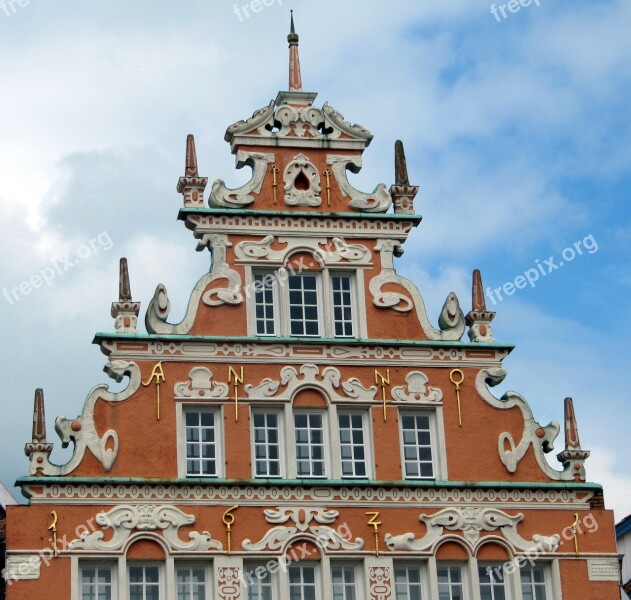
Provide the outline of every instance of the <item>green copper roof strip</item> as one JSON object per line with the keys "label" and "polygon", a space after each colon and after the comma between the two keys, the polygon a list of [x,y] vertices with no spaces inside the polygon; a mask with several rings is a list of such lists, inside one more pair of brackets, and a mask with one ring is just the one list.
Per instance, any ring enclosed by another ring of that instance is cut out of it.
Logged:
{"label": "green copper roof strip", "polygon": [[316,345],[331,344],[360,346],[365,345],[387,345],[433,347],[449,347],[473,349],[503,349],[512,350],[515,346],[511,344],[500,344],[496,343],[422,340],[364,339],[318,338],[288,337],[225,336],[211,336],[176,334],[142,334],[97,332],[92,343],[98,343],[103,340],[112,339],[185,341],[214,342],[255,343],[297,343],[303,345]]}
{"label": "green copper roof strip", "polygon": [[366,213],[344,212],[290,211],[251,210],[245,209],[213,208],[180,208],[178,218],[184,215],[215,215],[230,214],[244,216],[284,216],[330,218],[356,218],[374,220],[384,219],[394,220],[422,221],[422,216],[417,214],[411,215],[407,214],[387,213]]}
{"label": "green copper roof strip", "polygon": [[185,485],[198,485],[202,484],[220,486],[232,485],[249,486],[287,486],[318,487],[405,487],[414,488],[431,487],[435,488],[500,489],[602,489],[602,485],[595,483],[551,482],[469,482],[426,480],[385,481],[365,480],[326,480],[304,479],[236,479],[190,478],[182,479],[102,477],[29,477],[17,478],[16,485],[31,484],[116,484]]}

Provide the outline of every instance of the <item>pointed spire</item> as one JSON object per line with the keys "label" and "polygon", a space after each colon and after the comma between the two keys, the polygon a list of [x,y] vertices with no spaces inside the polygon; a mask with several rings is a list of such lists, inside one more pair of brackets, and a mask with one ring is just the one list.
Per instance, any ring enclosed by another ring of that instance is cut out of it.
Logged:
{"label": "pointed spire", "polygon": [[45,414],[43,389],[39,388],[35,390],[32,434],[32,443],[46,443],[46,431]]}
{"label": "pointed spire", "polygon": [[575,450],[581,448],[576,417],[574,412],[573,399],[568,397],[564,401],[564,411],[565,433],[565,446],[566,450]]}
{"label": "pointed spire", "polygon": [[400,139],[395,142],[395,185],[400,186],[409,186],[409,180],[403,143]]}
{"label": "pointed spire", "polygon": [[295,30],[293,14],[293,10],[291,10],[291,22],[290,33],[287,38],[288,40],[290,52],[289,59],[289,91],[302,91],[301,71],[298,46],[299,42],[299,37]]}
{"label": "pointed spire", "polygon": [[471,341],[476,342],[485,342],[490,343],[496,341],[492,336],[492,327],[491,322],[494,318],[496,313],[487,310],[481,273],[479,269],[474,269],[472,276],[472,310],[466,315],[466,322],[470,329],[468,335]]}
{"label": "pointed spire", "polygon": [[119,272],[119,302],[131,301],[132,299],[130,280],[129,276],[127,259],[124,257],[120,259]]}
{"label": "pointed spire", "polygon": [[475,269],[473,272],[472,291],[472,310],[475,312],[486,312],[487,309],[484,294],[481,273],[479,269]]}
{"label": "pointed spire", "polygon": [[187,137],[186,157],[185,172],[185,177],[199,177],[196,151],[194,137],[191,133]]}

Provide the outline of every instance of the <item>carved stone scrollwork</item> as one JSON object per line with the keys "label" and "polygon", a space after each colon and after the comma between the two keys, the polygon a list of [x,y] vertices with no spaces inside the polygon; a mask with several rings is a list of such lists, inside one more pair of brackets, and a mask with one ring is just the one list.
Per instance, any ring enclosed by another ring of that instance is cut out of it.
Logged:
{"label": "carved stone scrollwork", "polygon": [[[439,319],[440,329],[435,329],[430,323],[427,315],[423,298],[415,285],[407,279],[398,275],[395,270],[393,256],[401,251],[399,242],[394,240],[381,240],[374,248],[380,252],[382,269],[380,274],[370,280],[369,289],[372,296],[374,305],[381,308],[391,308],[400,312],[407,312],[415,308],[418,320],[427,338],[431,340],[460,340],[465,330],[465,318],[460,307],[457,296],[453,293],[449,294],[442,309]],[[405,290],[406,294],[392,291],[384,291],[383,287],[389,284],[396,284]]]}
{"label": "carved stone scrollwork", "polygon": [[516,445],[511,432],[503,432],[498,438],[498,450],[500,459],[510,473],[514,473],[519,463],[531,445],[538,464],[544,473],[554,480],[572,481],[575,475],[571,470],[557,471],[550,467],[543,454],[553,450],[553,443],[559,433],[560,427],[556,420],[545,426],[541,426],[534,418],[532,411],[526,400],[519,394],[513,391],[508,391],[499,399],[495,398],[489,391],[487,386],[495,386],[502,382],[507,374],[503,368],[481,369],[476,378],[476,389],[481,398],[490,405],[497,409],[506,410],[516,407],[521,411],[524,422],[524,427],[521,439]]}
{"label": "carved stone scrollwork", "polygon": [[362,162],[361,157],[357,156],[337,155],[329,155],[327,158],[327,164],[331,166],[335,178],[344,197],[350,197],[349,208],[363,212],[376,213],[385,213],[390,207],[392,203],[392,199],[385,185],[386,184],[379,184],[372,193],[368,194],[355,189],[348,180],[347,171],[357,173],[361,170]]}
{"label": "carved stone scrollwork", "polygon": [[228,398],[229,384],[213,381],[213,373],[207,367],[193,367],[189,374],[190,381],[177,383],[174,388],[175,398],[195,399],[200,400],[212,398]]}
{"label": "carved stone scrollwork", "polygon": [[[330,242],[326,239],[318,239],[303,237],[275,237],[268,234],[259,241],[244,241],[237,244],[235,248],[235,255],[238,260],[246,262],[264,261],[270,264],[283,265],[289,256],[298,251],[306,251],[313,254],[325,265],[338,264],[345,261],[358,265],[371,265],[371,251],[363,244],[348,244],[345,239],[338,237],[332,238]],[[275,240],[284,247],[281,249],[272,249]]]}
{"label": "carved stone scrollwork", "polygon": [[84,532],[81,537],[70,542],[69,549],[74,550],[99,551],[120,551],[135,530],[148,532],[161,531],[166,542],[173,551],[190,552],[206,552],[212,550],[222,550],[224,546],[218,541],[213,539],[209,532],[205,531],[201,533],[194,531],[188,533],[189,541],[184,541],[179,536],[179,528],[195,524],[195,518],[170,505],[120,505],[106,512],[97,513],[96,522],[104,529],[113,529],[113,536],[104,542],[104,531]]}
{"label": "carved stone scrollwork", "polygon": [[320,508],[305,508],[285,507],[287,508],[270,509],[264,510],[265,519],[270,524],[284,524],[290,521],[294,524],[270,528],[260,541],[255,543],[248,539],[243,541],[242,546],[246,551],[277,551],[286,549],[293,539],[307,535],[321,548],[327,550],[359,550],[363,548],[364,542],[361,538],[357,538],[353,541],[347,540],[336,530],[329,526],[334,523],[339,515],[337,511]]}
{"label": "carved stone scrollwork", "polygon": [[63,416],[56,417],[55,428],[62,442],[62,446],[66,447],[72,442],[74,446],[73,455],[69,462],[64,465],[56,465],[50,462],[47,456],[41,456],[42,462],[38,464],[32,454],[29,471],[32,476],[38,473],[48,476],[64,476],[70,474],[79,466],[87,449],[91,452],[103,467],[106,472],[110,470],[117,456],[119,444],[117,431],[110,429],[100,435],[96,432],[94,421],[94,413],[96,402],[100,400],[107,402],[122,402],[131,397],[139,388],[141,381],[140,371],[136,363],[119,360],[112,360],[107,363],[104,369],[109,376],[119,382],[126,376],[130,378],[128,387],[121,392],[113,393],[109,391],[109,386],[104,384],[98,385],[91,390],[86,399],[83,410],[82,415],[74,419],[68,419]]}
{"label": "carved stone scrollwork", "polygon": [[283,178],[284,181],[285,203],[290,206],[309,206],[313,207],[321,205],[322,200],[319,195],[321,191],[320,179],[320,175],[314,164],[303,154],[298,154],[286,167]]}
{"label": "carved stone scrollwork", "polygon": [[394,387],[391,392],[393,400],[405,402],[424,403],[436,404],[441,402],[444,393],[439,388],[427,386],[428,380],[427,376],[421,371],[412,371],[406,376],[405,380],[407,385]]}
{"label": "carved stone scrollwork", "polygon": [[483,532],[489,532],[499,530],[515,552],[520,551],[536,550],[541,553],[554,552],[558,549],[561,536],[557,534],[550,536],[534,535],[531,540],[524,539],[517,531],[517,526],[524,518],[522,513],[512,516],[498,509],[490,507],[472,507],[458,508],[454,507],[444,509],[431,515],[422,514],[419,518],[426,526],[427,530],[423,538],[417,538],[413,532],[394,536],[387,533],[384,539],[389,550],[432,551],[434,546],[443,536],[444,530],[455,531],[463,531],[463,541],[470,549],[473,555],[480,542],[484,542]]}
{"label": "carved stone scrollwork", "polygon": [[248,166],[252,168],[252,177],[250,181],[240,188],[234,189],[230,189],[226,187],[225,182],[221,179],[217,179],[212,185],[209,201],[210,207],[239,208],[254,203],[254,194],[259,194],[264,180],[268,165],[274,162],[274,154],[270,153],[257,153],[242,151],[238,151],[236,158],[237,163],[236,165],[238,169],[244,166]]}
{"label": "carved stone scrollwork", "polygon": [[369,588],[370,600],[392,600],[391,567],[382,566],[371,566],[369,569]]}
{"label": "carved stone scrollwork", "polygon": [[[196,284],[191,294],[185,317],[180,323],[172,324],[167,322],[170,310],[170,303],[166,288],[163,284],[159,284],[148,307],[145,319],[145,324],[148,332],[156,334],[187,334],[193,325],[201,302],[209,306],[217,306],[223,304],[237,305],[243,302],[241,275],[227,264],[226,255],[226,248],[231,246],[227,236],[222,234],[205,234],[201,239],[198,245],[198,250],[209,247],[212,258],[212,266],[211,271],[203,276]],[[227,280],[228,286],[207,290],[208,286],[218,280]]]}
{"label": "carved stone scrollwork", "polygon": [[[289,403],[297,391],[302,388],[319,389],[332,403],[350,399],[367,402],[374,401],[377,390],[376,385],[366,389],[357,378],[349,378],[346,382],[341,382],[341,375],[339,370],[333,367],[326,367],[320,374],[320,368],[312,364],[305,364],[300,367],[300,376],[294,367],[286,366],[280,372],[280,381],[275,381],[266,377],[257,387],[251,384],[245,385],[244,390],[250,399],[272,399]],[[343,396],[336,390],[341,386],[344,392]],[[277,393],[282,386],[284,388],[281,393]]]}

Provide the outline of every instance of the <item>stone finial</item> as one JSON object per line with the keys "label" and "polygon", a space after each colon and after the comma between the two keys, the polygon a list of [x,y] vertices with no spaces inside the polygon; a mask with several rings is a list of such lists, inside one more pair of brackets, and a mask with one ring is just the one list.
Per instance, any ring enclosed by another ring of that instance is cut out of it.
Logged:
{"label": "stone finial", "polygon": [[185,207],[195,207],[199,208],[204,206],[204,193],[208,180],[207,178],[199,176],[198,164],[194,136],[190,133],[187,137],[186,146],[185,175],[179,178],[177,186],[177,191],[183,195],[183,202]]}
{"label": "stone finial", "polygon": [[199,177],[196,151],[194,137],[191,133],[187,137],[186,157],[185,168],[185,177]]}
{"label": "stone finial", "polygon": [[130,280],[127,259],[124,257],[120,259],[119,268],[119,298],[118,302],[113,302],[111,308],[111,315],[115,320],[115,329],[117,333],[137,333],[137,321],[141,303],[133,302],[132,298]]}
{"label": "stone finial", "polygon": [[30,472],[32,475],[41,474],[44,465],[53,449],[53,445],[47,442],[45,417],[44,394],[42,389],[38,388],[35,392],[32,431],[32,442],[25,444],[25,454],[29,457],[31,464]]}
{"label": "stone finial", "polygon": [[578,427],[573,404],[573,399],[568,397],[564,401],[564,418],[565,440],[565,449],[557,455],[558,460],[563,464],[565,470],[570,470],[575,480],[580,481],[585,481],[586,477],[584,465],[585,460],[589,457],[590,452],[582,449],[579,436]]}
{"label": "stone finial", "polygon": [[414,199],[418,193],[419,187],[410,185],[409,180],[403,143],[400,139],[395,142],[395,183],[390,189],[390,193],[393,199],[395,213],[402,214],[415,214],[414,203]]}
{"label": "stone finial", "polygon": [[35,390],[33,419],[32,436],[32,443],[47,443],[46,434],[45,411],[43,389],[39,388]]}
{"label": "stone finial", "polygon": [[405,153],[403,143],[400,139],[395,142],[395,185],[400,186],[409,186],[409,180]]}
{"label": "stone finial", "polygon": [[476,342],[485,342],[490,343],[496,341],[492,336],[492,329],[491,322],[494,318],[496,313],[487,310],[481,273],[479,269],[474,269],[472,277],[472,309],[466,317],[466,323],[470,328],[468,334],[471,341]]}
{"label": "stone finial", "polygon": [[120,259],[119,268],[119,302],[131,301],[132,299],[130,280],[129,276],[127,259],[124,257]]}
{"label": "stone finial", "polygon": [[298,46],[299,44],[299,37],[295,30],[293,14],[293,9],[291,12],[291,21],[290,32],[288,36],[288,40],[290,52],[289,59],[289,91],[302,91],[301,71]]}

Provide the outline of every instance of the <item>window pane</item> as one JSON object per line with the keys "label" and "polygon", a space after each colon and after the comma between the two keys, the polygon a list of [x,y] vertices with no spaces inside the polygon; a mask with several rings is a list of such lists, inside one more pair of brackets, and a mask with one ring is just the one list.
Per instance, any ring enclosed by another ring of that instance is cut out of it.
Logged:
{"label": "window pane", "polygon": [[185,435],[186,443],[187,475],[218,477],[218,464],[216,459],[218,455],[217,434],[215,427],[215,412],[210,410],[187,410],[185,414]]}
{"label": "window pane", "polygon": [[281,457],[280,444],[279,418],[277,413],[271,412],[258,412],[254,414],[253,422],[254,434],[254,450],[256,459],[255,468],[255,477],[279,477],[281,470],[280,455]]}
{"label": "window pane", "polygon": [[421,575],[421,570],[419,566],[413,565],[409,565],[399,566],[395,565],[394,575],[395,581],[395,600],[422,600]]}
{"label": "window pane", "polygon": [[351,277],[348,275],[335,275],[331,277],[332,287],[332,297],[334,333],[335,337],[353,337],[353,316],[352,297],[349,290],[351,289]]}
{"label": "window pane", "polygon": [[289,290],[288,299],[289,303],[290,329],[291,335],[306,336],[319,336],[319,320],[318,297],[317,289],[318,287],[318,277],[315,275],[290,275],[287,284]]}
{"label": "window pane", "polygon": [[432,450],[430,422],[429,416],[425,414],[406,414],[402,413],[400,418],[401,426],[402,448],[404,463],[405,478],[428,479],[434,478],[433,454]]}
{"label": "window pane", "polygon": [[81,572],[81,600],[111,600],[113,592],[112,573],[112,567],[99,565],[100,566],[82,567]]}
{"label": "window pane", "polygon": [[364,419],[362,415],[357,413],[348,414],[346,413],[340,413],[338,419],[340,438],[340,444],[342,475],[346,478],[366,478],[367,466],[364,446],[366,438],[364,430]]}

